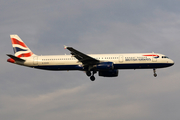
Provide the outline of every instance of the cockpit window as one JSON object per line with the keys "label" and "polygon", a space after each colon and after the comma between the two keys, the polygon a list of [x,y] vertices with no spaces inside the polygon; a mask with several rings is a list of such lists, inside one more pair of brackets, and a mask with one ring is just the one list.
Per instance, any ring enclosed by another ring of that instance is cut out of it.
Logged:
{"label": "cockpit window", "polygon": [[169,58],[166,56],[162,56],[162,58]]}

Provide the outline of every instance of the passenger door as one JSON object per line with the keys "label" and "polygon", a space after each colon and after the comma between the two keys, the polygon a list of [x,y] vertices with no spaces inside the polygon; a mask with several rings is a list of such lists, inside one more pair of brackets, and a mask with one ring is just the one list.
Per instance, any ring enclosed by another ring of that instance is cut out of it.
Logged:
{"label": "passenger door", "polygon": [[120,55],[119,58],[119,62],[122,63],[123,61],[123,55]]}
{"label": "passenger door", "polygon": [[38,65],[38,56],[35,56],[33,59],[33,63],[34,65]]}
{"label": "passenger door", "polygon": [[152,56],[152,62],[157,62],[157,58],[155,57],[158,55],[154,54]]}

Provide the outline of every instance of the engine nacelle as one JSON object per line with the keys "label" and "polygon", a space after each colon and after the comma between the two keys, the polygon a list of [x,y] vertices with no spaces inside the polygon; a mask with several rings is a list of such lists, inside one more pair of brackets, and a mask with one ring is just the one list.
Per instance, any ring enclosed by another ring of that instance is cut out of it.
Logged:
{"label": "engine nacelle", "polygon": [[117,77],[118,75],[118,70],[116,69],[112,70],[104,71],[99,71],[99,76],[108,77]]}
{"label": "engine nacelle", "polygon": [[114,67],[112,62],[103,62],[101,63],[100,63],[94,66],[94,68],[96,68],[98,70],[112,70]]}

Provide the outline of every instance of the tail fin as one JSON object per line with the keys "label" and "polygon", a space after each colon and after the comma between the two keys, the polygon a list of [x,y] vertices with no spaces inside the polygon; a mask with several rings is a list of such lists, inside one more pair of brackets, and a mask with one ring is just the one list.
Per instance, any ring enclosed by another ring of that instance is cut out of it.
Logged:
{"label": "tail fin", "polygon": [[14,52],[15,56],[19,58],[24,57],[30,57],[36,55],[34,54],[33,53],[21,39],[18,35],[10,35],[11,41],[12,41],[12,45]]}

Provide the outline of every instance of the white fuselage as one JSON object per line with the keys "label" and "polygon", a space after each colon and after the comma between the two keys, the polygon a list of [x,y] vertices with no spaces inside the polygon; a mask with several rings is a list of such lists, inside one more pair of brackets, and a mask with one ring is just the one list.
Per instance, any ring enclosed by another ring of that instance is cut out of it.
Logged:
{"label": "white fuselage", "polygon": [[[168,58],[164,55],[155,53],[139,53],[135,54],[90,54],[88,55],[94,58],[103,62],[113,62],[115,70],[116,69],[135,69],[154,68],[161,68],[170,66],[174,64],[174,63],[172,60]],[[22,64],[21,65],[42,69],[53,70],[83,70],[83,66],[81,62],[79,62],[76,58],[71,55],[52,55],[50,56],[35,56],[27,58],[25,57],[23,58],[22,56],[22,59],[26,59],[26,61]]]}

